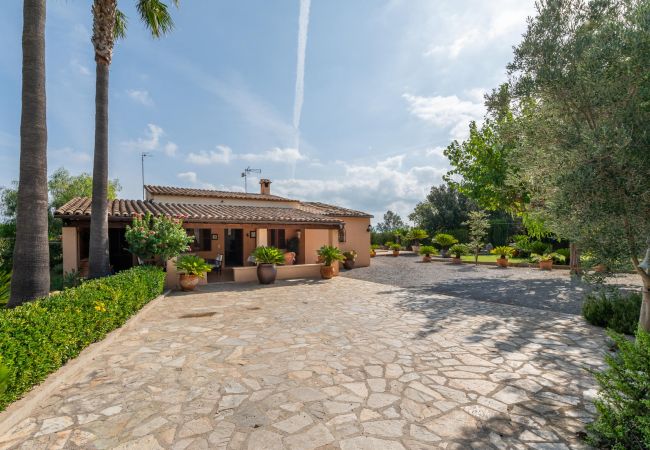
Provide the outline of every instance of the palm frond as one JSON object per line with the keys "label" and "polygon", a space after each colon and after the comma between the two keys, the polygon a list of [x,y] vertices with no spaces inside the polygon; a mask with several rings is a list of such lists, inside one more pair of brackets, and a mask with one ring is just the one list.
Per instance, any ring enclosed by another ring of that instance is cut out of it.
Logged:
{"label": "palm frond", "polygon": [[[174,26],[174,24],[166,3],[159,0],[138,0],[136,7],[144,24],[150,31],[153,37],[158,38],[172,30]],[[179,0],[170,0],[175,6],[179,6]]]}
{"label": "palm frond", "polygon": [[116,10],[114,30],[114,35],[116,40],[121,39],[125,39],[126,35],[128,20],[126,16],[120,9]]}

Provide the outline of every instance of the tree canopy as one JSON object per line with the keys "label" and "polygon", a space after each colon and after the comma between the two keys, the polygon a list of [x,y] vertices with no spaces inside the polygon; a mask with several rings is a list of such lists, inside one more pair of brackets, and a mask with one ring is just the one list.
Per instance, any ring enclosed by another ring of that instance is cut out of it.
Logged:
{"label": "tree canopy", "polygon": [[405,228],[405,225],[401,217],[397,214],[390,210],[388,210],[383,217],[383,221],[377,224],[376,227],[377,231],[382,233],[385,232],[393,232]]}
{"label": "tree canopy", "polygon": [[[60,207],[75,197],[91,197],[92,193],[92,178],[90,174],[84,172],[78,175],[72,175],[64,168],[58,168],[50,177],[48,185],[50,196],[50,206],[55,209]],[[122,189],[118,179],[109,180],[108,199],[116,199],[117,193]]]}
{"label": "tree canopy", "polygon": [[439,186],[433,186],[430,191],[425,200],[417,204],[413,212],[409,215],[409,219],[414,222],[417,226],[426,230],[431,236],[441,231],[448,231],[462,227],[463,223],[467,220],[469,212],[476,209],[475,203],[466,196],[450,186],[444,184]]}

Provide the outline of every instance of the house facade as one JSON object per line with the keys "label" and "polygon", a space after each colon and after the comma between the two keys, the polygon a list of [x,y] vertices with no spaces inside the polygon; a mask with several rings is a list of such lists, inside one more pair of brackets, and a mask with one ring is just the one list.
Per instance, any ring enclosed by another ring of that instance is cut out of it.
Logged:
{"label": "house facade", "polygon": [[[271,180],[262,179],[259,194],[163,186],[145,186],[146,201],[117,199],[109,202],[109,249],[111,266],[114,271],[124,270],[136,264],[133,255],[126,250],[125,231],[135,215],[149,212],[153,215],[182,216],[186,232],[195,238],[191,252],[207,259],[215,259],[221,254],[224,268],[233,269],[254,265],[248,258],[256,246],[272,246],[296,253],[295,265],[317,264],[316,250],[323,245],[334,245],[345,251],[354,250],[358,252],[357,266],[369,266],[370,222],[372,216],[366,213],[323,203],[294,200],[271,194]],[[55,211],[55,217],[63,220],[62,244],[64,273],[78,271],[82,277],[87,273],[88,263],[91,198],[75,198]]]}

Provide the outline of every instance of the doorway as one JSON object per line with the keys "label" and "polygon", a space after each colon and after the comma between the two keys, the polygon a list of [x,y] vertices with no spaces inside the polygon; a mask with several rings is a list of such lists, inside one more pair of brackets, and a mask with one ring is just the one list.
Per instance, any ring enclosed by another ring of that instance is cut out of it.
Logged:
{"label": "doorway", "polygon": [[224,231],[224,238],[225,260],[224,265],[230,267],[240,267],[244,265],[243,244],[243,229],[227,228]]}

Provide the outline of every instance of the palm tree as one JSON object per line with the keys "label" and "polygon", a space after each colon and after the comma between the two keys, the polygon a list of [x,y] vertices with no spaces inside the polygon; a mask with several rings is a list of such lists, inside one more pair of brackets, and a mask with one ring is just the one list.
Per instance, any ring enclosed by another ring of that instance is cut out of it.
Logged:
{"label": "palm tree", "polygon": [[20,134],[21,143],[20,154],[20,166],[16,220],[16,237],[13,261],[13,273],[11,281],[11,292],[8,306],[13,307],[30,300],[48,295],[50,286],[48,228],[47,152],[46,102],[45,85],[45,34],[46,0],[24,0],[22,47],[23,56],[22,65],[22,104]]}
{"label": "palm tree", "polygon": [[[116,40],[125,36],[127,23],[125,15],[117,8],[117,0],[94,0],[92,8],[93,20],[93,31],[92,42],[95,50],[96,72],[96,92],[95,141],[89,255],[89,278],[103,277],[110,273],[107,199],[108,197],[108,95],[109,67],[111,63],[114,44]],[[159,0],[137,0],[136,7],[142,21],[154,38],[160,37],[173,29],[173,23],[166,4]],[[178,7],[178,0],[171,0],[174,5]]]}

